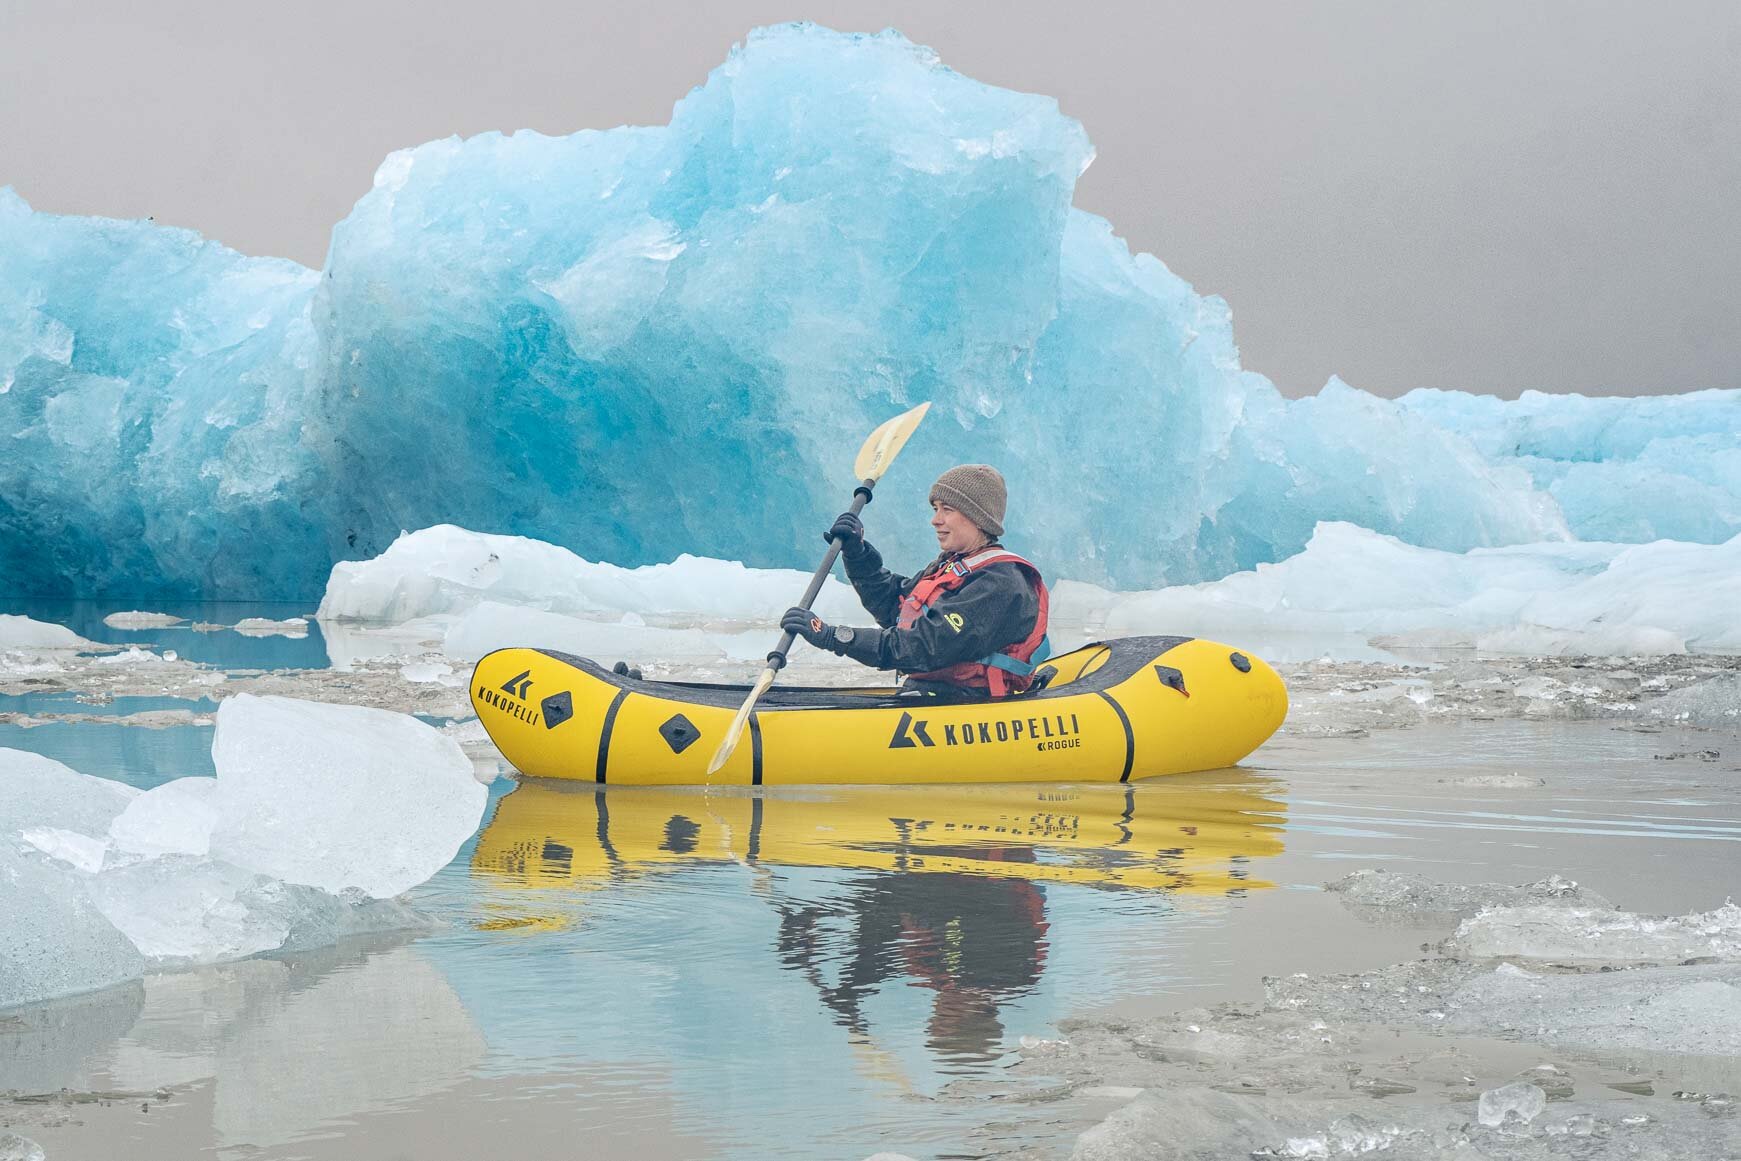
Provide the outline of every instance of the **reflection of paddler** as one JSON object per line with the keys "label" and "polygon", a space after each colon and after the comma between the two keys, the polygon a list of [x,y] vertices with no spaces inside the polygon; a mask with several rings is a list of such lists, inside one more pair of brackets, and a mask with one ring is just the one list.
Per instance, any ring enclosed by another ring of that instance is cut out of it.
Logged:
{"label": "reflection of paddler", "polygon": [[527,782],[500,801],[473,854],[472,869],[514,887],[591,887],[658,870],[722,862],[914,872],[944,872],[1019,880],[1157,889],[1196,894],[1226,894],[1270,885],[1247,877],[1248,862],[1281,852],[1280,802],[1262,795],[1273,783],[1243,772],[1225,772],[1210,780],[1191,777],[1141,786],[1037,786],[837,787],[794,798],[631,786],[596,790]]}
{"label": "reflection of paddler", "polygon": [[[841,907],[782,904],[778,950],[783,964],[806,975],[839,1023],[857,1036],[869,1036],[863,1001],[884,983],[905,977],[935,992],[928,1028],[930,1046],[946,1056],[983,1059],[997,1054],[1003,1035],[1000,1006],[1031,989],[1040,979],[1046,957],[1044,896],[1040,887],[1021,879],[916,873],[878,876],[857,884],[847,902],[854,922],[850,948],[832,984],[822,966],[834,958],[822,933]],[[976,857],[1014,864],[1031,864],[1035,853],[1029,848],[975,852]]]}

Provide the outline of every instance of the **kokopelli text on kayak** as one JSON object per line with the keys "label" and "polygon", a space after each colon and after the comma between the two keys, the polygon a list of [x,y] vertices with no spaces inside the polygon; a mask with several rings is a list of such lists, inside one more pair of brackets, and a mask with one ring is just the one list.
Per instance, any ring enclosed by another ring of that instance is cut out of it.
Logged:
{"label": "kokopelli text on kayak", "polygon": [[1077,714],[1066,714],[990,719],[969,722],[932,725],[928,719],[917,718],[903,711],[888,747],[892,749],[920,747],[1022,743],[1034,745],[1040,750],[1073,748],[1080,745],[1080,728]]}
{"label": "kokopelli text on kayak", "polygon": [[[474,694],[474,702],[482,702],[524,722],[535,725],[540,722],[540,715],[529,707],[509,699],[493,689],[488,688],[480,684]],[[522,680],[523,676],[515,678],[516,683]],[[528,681],[524,684],[529,687],[531,683]]]}

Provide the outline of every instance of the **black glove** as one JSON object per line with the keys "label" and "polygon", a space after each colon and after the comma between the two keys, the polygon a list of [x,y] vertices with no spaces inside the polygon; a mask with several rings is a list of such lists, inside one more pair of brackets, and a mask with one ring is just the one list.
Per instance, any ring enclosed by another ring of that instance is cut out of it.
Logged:
{"label": "black glove", "polygon": [[860,518],[850,511],[841,514],[823,538],[827,542],[838,542],[843,554],[847,556],[856,556],[864,550],[864,529]]}
{"label": "black glove", "polygon": [[794,606],[782,616],[781,626],[783,630],[803,639],[813,646],[832,651],[836,649],[835,630],[809,610]]}

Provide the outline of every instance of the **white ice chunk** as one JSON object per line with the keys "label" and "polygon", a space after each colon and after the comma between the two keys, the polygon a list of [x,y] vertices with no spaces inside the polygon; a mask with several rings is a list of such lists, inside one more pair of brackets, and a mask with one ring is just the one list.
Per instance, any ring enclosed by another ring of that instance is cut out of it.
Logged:
{"label": "white ice chunk", "polygon": [[138,795],[109,827],[109,835],[116,852],[148,856],[167,854],[205,855],[209,852],[212,832],[219,819],[217,797],[220,783],[214,778],[190,777],[171,781]]}
{"label": "white ice chunk", "polygon": [[778,632],[777,622],[729,632],[694,629],[638,628],[485,601],[460,617],[446,634],[442,651],[455,660],[473,661],[498,648],[528,646],[566,651],[595,659],[656,658],[665,663],[706,664],[761,661]]}
{"label": "white ice chunk", "polygon": [[1611,1051],[1635,1049],[1652,1052],[1736,1057],[1741,1040],[1741,970],[1734,963],[1631,968],[1619,971],[1574,973],[1531,973],[1501,969],[1476,977],[1452,993],[1446,1027],[1455,1033],[1520,1037],[1546,1044]]}
{"label": "white ice chunk", "polygon": [[45,1161],[46,1155],[43,1149],[34,1140],[12,1133],[0,1133],[0,1161]]}
{"label": "white ice chunk", "polygon": [[322,946],[349,935],[421,926],[420,916],[391,897],[424,880],[448,862],[479,822],[486,795],[458,744],[413,718],[384,711],[240,695],[220,707],[214,753],[219,779],[182,778],[143,794],[122,784],[88,777],[35,754],[0,749],[0,962],[0,1007],[99,988],[140,975],[147,966],[216,962],[264,952]]}
{"label": "white ice chunk", "polygon": [[[0,1008],[104,987],[136,976],[144,967],[139,953],[88,900],[84,884],[87,877],[74,868],[84,855],[139,792],[122,784],[83,775],[51,759],[21,751],[0,748],[0,922]],[[44,846],[58,861],[42,857]]]}
{"label": "white ice chunk", "polygon": [[37,621],[25,616],[0,614],[0,648],[19,649],[47,649],[81,651],[110,648],[83,638],[63,626]]}
{"label": "white ice chunk", "polygon": [[91,880],[90,893],[97,907],[146,956],[156,960],[206,962],[237,958],[281,947],[289,933],[289,923],[272,894],[276,884],[266,877],[222,862],[185,855],[170,855],[112,870]]}
{"label": "white ice chunk", "polygon": [[369,899],[353,889],[340,896],[312,887],[282,881],[219,860],[183,855],[168,855],[109,870],[89,880],[92,903],[155,965],[183,965],[231,960],[263,952],[323,946],[349,935],[422,926],[425,921],[397,901]]}
{"label": "white ice chunk", "polygon": [[121,629],[140,629],[168,627],[182,624],[186,619],[163,613],[136,610],[112,613],[104,617],[104,624],[112,628]]}
{"label": "white ice chunk", "polygon": [[[321,620],[350,619],[398,623],[435,615],[465,613],[486,602],[617,620],[626,612],[696,619],[774,623],[805,589],[809,576],[794,570],[749,568],[739,562],[680,556],[671,563],[632,568],[590,562],[561,547],[523,537],[482,534],[447,524],[402,534],[384,553],[369,561],[339,563],[333,569],[317,615]],[[850,588],[831,577],[814,607],[827,620],[865,616]]]}
{"label": "white ice chunk", "polygon": [[219,709],[213,751],[219,786],[214,802],[220,817],[210,836],[212,856],[279,878],[337,893],[353,886],[379,899],[394,896],[425,880],[446,864],[477,827],[487,794],[458,745],[437,730],[406,715],[376,709],[240,694],[225,701]]}
{"label": "white ice chunk", "polygon": [[304,637],[308,634],[308,621],[303,618],[291,618],[283,620],[276,620],[265,618],[246,618],[233,625],[234,630],[244,635],[253,636],[271,636]]}
{"label": "white ice chunk", "polygon": [[54,827],[25,828],[19,835],[23,840],[44,854],[82,872],[91,873],[101,869],[108,846],[105,840]]}
{"label": "white ice chunk", "polygon": [[1682,721],[1695,725],[1733,727],[1741,717],[1741,673],[1715,676],[1690,687],[1672,691],[1649,705],[1651,715],[1674,721]]}
{"label": "white ice chunk", "polygon": [[1580,907],[1532,906],[1495,908],[1462,921],[1446,949],[1463,958],[1510,958],[1585,963],[1630,964],[1645,963],[1676,964],[1691,958],[1709,957],[1721,961],[1741,961],[1741,906],[1729,903],[1715,910],[1681,916],[1654,917]]}
{"label": "white ice chunk", "polygon": [[1741,622],[1732,613],[1741,606],[1741,535],[1717,545],[1658,542],[1644,545],[1549,543],[1478,549],[1463,553],[1416,547],[1352,524],[1321,523],[1302,554],[1210,583],[1120,595],[1069,583],[1058,585],[1057,605],[1089,619],[1102,618],[1108,635],[1182,631],[1236,641],[1269,634],[1355,634],[1392,643],[1538,654],[1727,651],[1741,649]]}
{"label": "white ice chunk", "polygon": [[0,825],[0,845],[6,845],[26,828],[51,827],[100,836],[140,792],[121,783],[85,775],[51,759],[22,750],[0,749]]}
{"label": "white ice chunk", "polygon": [[403,664],[399,671],[401,678],[411,683],[430,683],[453,684],[454,671],[452,666],[444,663],[428,661],[416,661]]}
{"label": "white ice chunk", "polygon": [[93,904],[84,889],[87,877],[63,865],[18,851],[12,840],[0,840],[0,1009],[59,996],[96,990],[139,976],[146,966],[138,950]]}
{"label": "white ice chunk", "polygon": [[1478,1119],[1483,1126],[1502,1127],[1513,1116],[1527,1125],[1546,1108],[1546,1095],[1544,1090],[1533,1084],[1520,1082],[1481,1092],[1478,1103]]}
{"label": "white ice chunk", "polygon": [[447,633],[458,617],[442,614],[388,626],[342,621],[327,621],[322,624],[323,639],[330,664],[336,669],[351,670],[362,664],[388,660],[404,663],[441,650]]}
{"label": "white ice chunk", "polygon": [[124,651],[93,659],[96,663],[117,666],[134,666],[155,664],[168,660],[173,660],[173,657],[161,657],[152,651],[135,646],[130,646]]}

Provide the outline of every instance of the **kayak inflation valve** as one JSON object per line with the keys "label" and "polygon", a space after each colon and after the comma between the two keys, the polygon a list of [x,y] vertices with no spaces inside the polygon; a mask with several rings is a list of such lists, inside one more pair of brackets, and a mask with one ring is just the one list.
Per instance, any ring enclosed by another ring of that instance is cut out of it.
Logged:
{"label": "kayak inflation valve", "polygon": [[1188,698],[1190,695],[1187,689],[1182,671],[1176,668],[1158,664],[1153,666],[1155,673],[1163,684],[1176,690]]}

